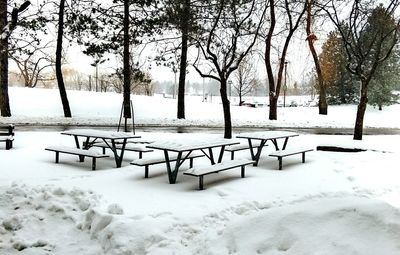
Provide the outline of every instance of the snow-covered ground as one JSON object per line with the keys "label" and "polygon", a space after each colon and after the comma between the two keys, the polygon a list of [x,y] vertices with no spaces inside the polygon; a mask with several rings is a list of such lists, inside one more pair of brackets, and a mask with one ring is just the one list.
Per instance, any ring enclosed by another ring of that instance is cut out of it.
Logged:
{"label": "snow-covered ground", "polygon": [[[367,149],[363,152],[349,153],[314,151],[306,154],[306,163],[302,165],[300,156],[284,158],[282,171],[277,170],[277,159],[266,156],[273,146],[266,147],[258,167],[247,166],[245,178],[240,178],[240,170],[236,169],[205,177],[205,190],[197,191],[198,179],[179,173],[176,185],[168,184],[165,165],[150,166],[150,178],[144,179],[144,169],[128,164],[138,155],[129,151],[125,156],[122,168],[115,169],[113,157],[98,160],[96,171],[90,171],[90,160],[80,163],[73,155],[60,155],[60,164],[54,164],[54,153],[43,150],[46,146],[55,144],[74,145],[73,139],[56,131],[20,131],[16,130],[14,149],[7,151],[0,147],[0,254],[195,254],[318,254],[395,255],[400,254],[400,176],[398,164],[400,135],[364,136],[363,141],[353,141],[351,136],[315,135],[303,134],[289,140],[288,146],[308,145],[314,148],[319,145],[336,145]],[[61,122],[62,110],[56,108],[58,102],[57,91],[12,89],[12,108],[15,118],[0,118],[1,122]],[[120,95],[90,94],[83,92],[69,92],[75,121],[106,123],[119,114]],[[343,117],[335,119],[329,115],[325,119],[317,115],[317,109],[303,107],[280,109],[282,122],[289,124],[299,119],[316,126],[331,125],[337,127],[350,125],[355,106],[330,107],[330,113]],[[175,111],[169,112],[176,105],[172,99],[135,97],[135,109],[138,120],[161,123],[165,120],[172,124]],[[187,115],[193,122],[206,124],[217,123],[221,105],[217,103],[204,103],[189,101]],[[398,104],[381,112],[369,109],[367,118],[371,126],[398,127]],[[186,134],[148,132],[139,134],[150,140],[183,140],[190,136],[203,140],[221,138],[221,134]],[[257,123],[256,115],[266,114],[267,108],[232,107],[236,123]],[[236,152],[236,158],[250,158],[249,151]],[[196,166],[210,164],[206,158],[194,160]],[[114,97],[116,102],[110,106],[105,100]],[[143,155],[150,158],[160,152]],[[183,170],[189,167],[184,163]]]}
{"label": "snow-covered ground", "polygon": [[[9,92],[11,109],[13,117],[5,120],[0,118],[0,123],[5,122],[36,124],[101,125],[118,125],[123,95],[114,93],[101,93],[77,91],[68,91],[68,95],[73,118],[63,118],[63,111],[58,90],[17,88],[12,87]],[[237,106],[238,98],[232,98],[232,119],[233,127],[300,127],[304,128],[311,127],[328,127],[353,128],[357,109],[357,105],[330,106],[328,116],[318,115],[318,107],[278,107],[278,120],[272,122],[268,118],[268,107],[251,108]],[[223,112],[219,96],[208,97],[208,102],[202,102],[202,97],[188,96],[185,101],[186,120],[176,120],[176,100],[158,95],[151,97],[134,95],[132,98],[135,111],[135,122],[138,126],[147,125],[180,126],[196,126],[223,127]],[[387,107],[382,111],[372,107],[368,107],[364,122],[364,127],[400,128],[400,118],[396,118],[400,110],[400,104]],[[287,101],[295,100],[299,103],[311,99],[308,97],[291,97]],[[266,98],[257,98],[258,101],[266,102]]]}

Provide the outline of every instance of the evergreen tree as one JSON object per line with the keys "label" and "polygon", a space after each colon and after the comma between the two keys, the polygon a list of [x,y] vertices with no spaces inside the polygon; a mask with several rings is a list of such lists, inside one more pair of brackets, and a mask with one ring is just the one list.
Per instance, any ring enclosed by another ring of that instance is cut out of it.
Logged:
{"label": "evergreen tree", "polygon": [[358,94],[358,89],[357,82],[353,76],[346,70],[346,66],[347,62],[345,49],[344,47],[338,31],[333,31],[329,33],[327,41],[322,45],[322,52],[319,57],[322,71],[325,81],[327,89],[327,97],[329,104],[347,104],[356,102]]}
{"label": "evergreen tree", "polygon": [[370,84],[369,103],[370,105],[377,106],[381,111],[384,105],[385,106],[397,103],[397,100],[399,100],[399,95],[394,92],[399,87],[400,73],[400,48],[395,48],[390,58],[380,66],[378,67],[376,72]]}
{"label": "evergreen tree", "polygon": [[395,19],[394,15],[400,3],[398,0],[393,0],[385,2],[386,6],[380,5],[372,9],[374,1],[366,0],[367,1],[354,0],[351,11],[347,17],[343,19],[339,13],[338,5],[339,1],[331,1],[329,5],[324,7],[330,19],[338,30],[346,50],[347,60],[346,68],[351,73],[360,81],[360,97],[356,117],[353,140],[361,140],[363,135],[363,123],[368,101],[368,97],[369,85],[376,71],[391,55],[393,49],[398,41],[398,34],[400,21]]}

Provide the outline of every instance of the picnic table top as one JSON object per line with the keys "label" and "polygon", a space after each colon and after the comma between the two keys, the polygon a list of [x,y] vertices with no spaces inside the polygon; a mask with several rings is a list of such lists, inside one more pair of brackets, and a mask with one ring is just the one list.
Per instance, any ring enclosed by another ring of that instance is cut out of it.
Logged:
{"label": "picnic table top", "polygon": [[261,131],[257,132],[254,132],[242,133],[236,136],[238,138],[256,139],[261,140],[266,140],[275,139],[292,137],[299,136],[299,134],[294,132],[286,131]]}
{"label": "picnic table top", "polygon": [[69,130],[61,132],[61,134],[66,135],[81,136],[86,137],[90,137],[106,139],[122,139],[135,138],[139,138],[142,136],[136,135],[131,134],[133,133],[119,132],[102,130],[88,129],[75,129],[73,130]]}
{"label": "picnic table top", "polygon": [[235,140],[229,139],[224,139],[202,140],[198,140],[184,139],[186,140],[176,141],[162,141],[151,144],[146,146],[148,148],[164,150],[179,152],[183,152],[187,151],[205,149],[217,147],[227,146],[230,145],[239,144],[239,142]]}

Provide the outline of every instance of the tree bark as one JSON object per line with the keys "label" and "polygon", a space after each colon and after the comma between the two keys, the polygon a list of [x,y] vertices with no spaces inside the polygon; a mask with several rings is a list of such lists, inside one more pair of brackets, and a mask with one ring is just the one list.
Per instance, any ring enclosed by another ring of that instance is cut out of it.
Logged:
{"label": "tree bark", "polygon": [[272,120],[277,120],[277,102],[278,98],[273,96],[270,96],[269,99],[269,119]]}
{"label": "tree bark", "polygon": [[[6,38],[0,40],[0,87],[1,85],[0,94],[0,101],[1,107],[0,105],[1,116],[6,117],[11,117],[11,111],[9,103],[8,86],[8,36],[4,37]],[[3,32],[7,24],[7,0],[0,0],[0,33]]]}
{"label": "tree bark", "polygon": [[363,80],[361,82],[361,95],[359,104],[357,110],[356,120],[355,124],[353,140],[362,140],[363,134],[363,123],[368,101],[367,92],[367,88],[368,82]]}
{"label": "tree bark", "polygon": [[125,122],[124,127],[125,132],[129,131],[128,130],[127,123],[127,119],[133,117],[131,116],[130,101],[130,96],[131,90],[130,92],[131,75],[130,62],[129,39],[129,27],[130,23],[129,14],[129,0],[124,0],[124,20],[123,22],[124,26],[123,28],[124,32],[123,55],[124,71],[123,69],[124,75],[124,80],[123,89],[124,87],[123,96],[123,105]]}
{"label": "tree bark", "polygon": [[184,100],[185,96],[185,84],[187,64],[188,39],[189,14],[190,8],[190,0],[185,0],[183,10],[184,8],[181,24],[182,35],[181,38],[181,54],[179,74],[178,96],[177,115],[177,119],[185,119],[185,104]]}
{"label": "tree bark", "polygon": [[312,15],[311,11],[314,0],[308,0],[307,3],[307,10],[306,27],[307,39],[309,48],[312,54],[317,74],[317,78],[319,87],[319,114],[323,115],[327,115],[328,113],[328,106],[326,96],[326,89],[322,72],[318,56],[316,52],[316,50],[314,46],[314,42],[317,38],[316,37],[311,31]]}
{"label": "tree bark", "polygon": [[59,17],[58,32],[57,36],[56,55],[56,64],[55,62],[56,76],[58,85],[61,99],[63,108],[65,118],[66,117],[72,117],[68,99],[66,91],[61,67],[62,53],[62,48],[64,29],[64,18],[65,0],[60,0],[59,13]]}
{"label": "tree bark", "polygon": [[222,104],[223,108],[225,129],[224,130],[224,138],[230,139],[231,137],[232,139],[232,128],[231,117],[230,106],[230,102],[228,98],[227,91],[227,80],[225,79],[221,79],[220,84],[220,92]]}

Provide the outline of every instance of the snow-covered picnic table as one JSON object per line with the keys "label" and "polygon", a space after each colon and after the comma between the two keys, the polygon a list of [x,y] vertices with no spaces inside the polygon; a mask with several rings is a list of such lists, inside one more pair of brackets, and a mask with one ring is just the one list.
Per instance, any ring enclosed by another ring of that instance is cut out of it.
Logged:
{"label": "snow-covered picnic table", "polygon": [[[186,159],[188,159],[193,151],[201,151],[210,161],[212,165],[217,163],[221,163],[226,146],[232,145],[239,144],[239,142],[231,139],[215,139],[211,140],[185,139],[180,140],[158,142],[145,146],[148,148],[160,150],[164,151],[165,160],[170,184],[174,184],[176,181],[177,175],[179,168]],[[175,166],[171,167],[172,160],[170,160],[170,153],[178,153],[175,162]],[[216,148],[220,148],[219,155],[217,161],[215,161],[213,151]]]}
{"label": "snow-covered picnic table", "polygon": [[[68,130],[60,133],[64,135],[69,135],[74,137],[77,148],[80,148],[79,137],[82,137],[86,140],[83,144],[83,149],[89,149],[97,140],[101,140],[112,150],[116,164],[117,168],[121,167],[122,162],[125,149],[128,139],[138,138],[142,137],[131,133],[123,132],[118,132],[101,130],[85,129],[77,129],[73,130]],[[117,149],[121,151],[118,153]],[[118,149],[117,147],[117,142],[118,143]]]}
{"label": "snow-covered picnic table", "polygon": [[[291,137],[299,136],[299,134],[294,132],[284,131],[261,131],[259,132],[254,132],[242,133],[236,136],[238,138],[248,139],[249,147],[252,159],[255,161],[254,166],[257,166],[261,155],[262,150],[268,140],[269,140],[274,144],[276,151],[280,150],[278,144],[277,139],[285,139],[281,150],[285,150],[289,139]],[[255,141],[259,141],[255,147]]]}

